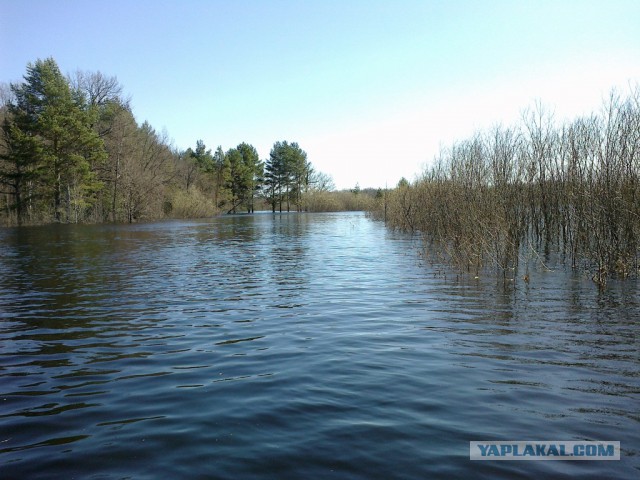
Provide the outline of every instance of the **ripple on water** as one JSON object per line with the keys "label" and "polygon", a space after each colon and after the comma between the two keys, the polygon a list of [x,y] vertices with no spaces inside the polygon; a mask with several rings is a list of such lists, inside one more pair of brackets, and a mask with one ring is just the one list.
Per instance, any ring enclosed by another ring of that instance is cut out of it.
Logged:
{"label": "ripple on water", "polygon": [[[417,238],[390,231],[360,214],[260,214],[196,221],[124,226],[66,226],[3,231],[0,247],[0,465],[8,478],[157,478],[159,472],[174,478],[570,478],[636,478],[640,466],[638,344],[639,288],[614,282],[602,293],[578,275],[533,270],[530,283],[504,289],[488,276],[477,279],[439,274],[441,267],[419,264]],[[469,440],[619,439],[624,456],[620,462],[469,462]]]}

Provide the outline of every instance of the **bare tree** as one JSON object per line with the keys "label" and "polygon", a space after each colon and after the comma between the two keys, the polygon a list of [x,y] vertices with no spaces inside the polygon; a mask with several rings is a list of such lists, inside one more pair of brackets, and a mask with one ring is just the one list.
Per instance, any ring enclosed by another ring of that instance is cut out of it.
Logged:
{"label": "bare tree", "polygon": [[464,270],[477,272],[487,266],[501,270],[505,277],[523,261],[527,269],[530,259],[541,259],[538,251],[541,247],[546,255],[554,250],[574,268],[584,268],[592,272],[594,281],[603,286],[610,275],[626,276],[637,271],[640,233],[640,87],[635,87],[626,99],[614,91],[599,113],[557,126],[551,113],[539,104],[524,113],[521,126],[494,129],[443,149],[432,167],[414,184],[399,185],[388,197],[385,206],[389,226],[420,231],[436,256]]}

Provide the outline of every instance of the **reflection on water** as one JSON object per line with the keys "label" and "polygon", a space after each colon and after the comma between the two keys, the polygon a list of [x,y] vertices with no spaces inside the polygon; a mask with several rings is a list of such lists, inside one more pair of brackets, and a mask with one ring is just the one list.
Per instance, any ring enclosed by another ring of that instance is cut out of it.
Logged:
{"label": "reflection on water", "polygon": [[[0,230],[0,470],[2,478],[159,478],[402,478],[636,478],[640,473],[640,394],[638,328],[640,298],[637,281],[613,282],[600,292],[589,279],[573,273],[534,271],[529,284],[444,276],[434,266],[420,264],[417,239],[391,231],[359,214],[260,214],[197,221],[121,226],[60,226]],[[469,440],[620,440],[623,459],[618,462],[469,462]]]}

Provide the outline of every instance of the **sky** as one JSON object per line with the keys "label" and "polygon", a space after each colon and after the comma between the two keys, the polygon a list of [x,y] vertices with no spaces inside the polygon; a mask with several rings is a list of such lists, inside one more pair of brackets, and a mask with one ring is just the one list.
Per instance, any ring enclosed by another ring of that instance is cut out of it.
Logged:
{"label": "sky", "polygon": [[200,138],[212,151],[220,144],[225,151],[244,141],[255,146],[261,158],[266,160],[275,141],[298,142],[315,168],[332,176],[337,188],[394,186],[402,176],[412,181],[431,163],[441,149],[497,125],[509,126],[519,123],[523,111],[538,101],[554,113],[558,121],[598,111],[613,87],[624,93],[640,83],[640,0],[570,0],[224,0],[0,0],[0,82],[21,82],[28,63],[52,56],[66,75],[80,70],[116,76],[130,100],[137,122],[147,121],[158,131],[165,130],[177,149],[193,148]]}

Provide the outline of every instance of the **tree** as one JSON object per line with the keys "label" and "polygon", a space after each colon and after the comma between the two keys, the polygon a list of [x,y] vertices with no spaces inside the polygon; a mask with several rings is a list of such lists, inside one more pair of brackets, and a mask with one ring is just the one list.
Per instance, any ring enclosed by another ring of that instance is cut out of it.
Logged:
{"label": "tree", "polygon": [[309,188],[314,191],[321,192],[327,192],[335,190],[335,186],[332,176],[325,173],[317,171],[312,171],[309,178]]}
{"label": "tree", "polygon": [[244,165],[246,178],[245,177],[246,190],[244,193],[248,213],[253,213],[254,209],[254,199],[255,195],[260,188],[263,180],[264,167],[264,163],[260,161],[257,151],[253,146],[246,143],[242,143],[236,147],[236,148],[242,156],[242,161]]}
{"label": "tree", "polygon": [[409,186],[409,184],[408,180],[404,177],[403,177],[398,181],[397,188],[404,188]]}
{"label": "tree", "polygon": [[29,188],[31,182],[38,177],[38,159],[41,154],[40,148],[36,138],[23,132],[12,120],[9,113],[5,111],[2,126],[2,141],[0,153],[0,184],[3,188],[0,192],[13,198],[13,203],[9,206],[15,209],[18,226],[22,224],[26,207],[31,199],[32,192]]}
{"label": "tree", "polygon": [[286,141],[277,141],[270,152],[270,157],[265,166],[265,184],[267,197],[272,206],[272,211],[275,212],[277,205],[282,212],[282,204],[285,200],[288,212],[290,209],[290,202],[293,201],[299,211],[302,207],[302,195],[309,185],[310,177],[312,170],[311,165],[307,160],[307,155],[296,142],[290,144]]}
{"label": "tree", "polygon": [[186,183],[186,188],[189,189],[197,180],[201,173],[208,174],[212,174],[214,171],[214,160],[210,149],[208,150],[202,139],[196,142],[196,150],[189,148],[179,156],[182,160],[182,167],[183,173]]}
{"label": "tree", "polygon": [[89,105],[94,106],[105,106],[112,102],[119,102],[122,98],[122,87],[115,76],[108,77],[99,71],[95,72],[87,72],[78,70],[75,74],[69,81],[73,89],[82,93]]}
{"label": "tree", "polygon": [[214,170],[214,160],[211,154],[211,149],[207,150],[206,146],[202,140],[198,140],[196,143],[196,147],[195,151],[189,148],[178,156],[181,159],[180,168],[185,181],[187,191],[196,182],[201,173],[212,174]]}
{"label": "tree", "polygon": [[132,139],[132,149],[125,161],[122,170],[123,202],[127,221],[130,223],[146,216],[151,217],[159,216],[163,209],[163,203],[165,199],[165,186],[172,181],[171,166],[174,160],[174,154],[170,148],[166,132],[159,134],[146,120],[136,131]]}
{"label": "tree", "polygon": [[228,163],[229,175],[226,186],[230,193],[231,197],[231,207],[227,213],[236,213],[237,209],[244,201],[250,186],[250,181],[249,179],[250,173],[243,160],[242,153],[236,148],[232,148],[224,155]]}
{"label": "tree", "polygon": [[225,187],[231,197],[231,207],[227,213],[236,213],[238,206],[245,205],[248,213],[252,213],[254,209],[254,199],[256,192],[261,188],[264,163],[259,160],[258,153],[254,147],[246,143],[241,143],[236,148],[230,149],[223,157],[218,151],[214,157],[217,166],[222,158],[224,158],[224,165],[222,169],[215,167],[217,171],[226,178]]}
{"label": "tree", "polygon": [[37,168],[31,171],[40,187],[40,192],[44,199],[51,202],[54,217],[57,222],[74,220],[78,221],[83,210],[92,203],[94,195],[102,186],[96,179],[92,166],[104,161],[106,157],[103,143],[91,126],[90,119],[83,96],[72,92],[68,82],[62,75],[56,63],[51,57],[28,65],[24,83],[10,86],[16,100],[9,104],[10,123],[5,130],[10,136],[9,142],[12,146],[9,160],[15,164],[28,154]]}
{"label": "tree", "polygon": [[196,143],[196,149],[192,155],[196,163],[201,170],[208,173],[213,170],[213,157],[211,153],[211,150],[206,148],[206,146],[202,140],[198,140]]}
{"label": "tree", "polygon": [[215,208],[220,208],[226,189],[225,187],[229,179],[230,172],[229,171],[229,165],[224,152],[221,146],[218,146],[212,158],[214,181],[214,187],[215,189],[214,198]]}
{"label": "tree", "polygon": [[130,182],[129,176],[131,171],[137,147],[136,142],[138,138],[138,127],[132,113],[128,108],[122,107],[114,117],[112,127],[104,140],[109,159],[104,174],[105,180],[110,186],[105,208],[114,223],[120,218],[128,217],[124,212],[124,190],[123,186]]}
{"label": "tree", "polygon": [[289,147],[287,156],[288,164],[288,168],[290,172],[290,199],[295,204],[297,211],[302,211],[302,202],[303,194],[307,189],[309,185],[310,177],[313,171],[311,165],[307,160],[307,156],[306,152],[302,150],[295,141]]}
{"label": "tree", "polygon": [[115,222],[118,216],[119,182],[122,170],[122,166],[131,151],[131,139],[137,127],[136,123],[130,108],[130,100],[123,95],[123,88],[115,76],[108,76],[100,72],[90,72],[78,70],[68,80],[77,99],[84,99],[85,106],[92,128],[104,142],[108,160],[103,163],[93,166],[97,179],[106,186],[99,194],[100,199],[93,210],[93,218],[99,221],[105,221],[110,217]]}
{"label": "tree", "polygon": [[285,153],[288,146],[287,141],[283,142],[276,142],[272,148],[269,158],[265,166],[265,184],[266,196],[272,207],[272,211],[275,213],[277,206],[282,213],[282,208],[283,192],[287,184],[287,177],[285,157]]}
{"label": "tree", "polygon": [[195,157],[195,152],[191,148],[187,148],[187,150],[181,153],[178,158],[179,162],[178,166],[179,174],[184,179],[186,190],[189,190],[196,180],[199,174],[199,167]]}
{"label": "tree", "polygon": [[110,133],[114,122],[120,110],[124,108],[129,110],[129,100],[123,97],[123,89],[115,76],[110,77],[105,75],[99,71],[95,72],[87,72],[78,70],[75,75],[69,78],[69,82],[75,95],[86,102],[86,108],[90,117],[92,125],[100,137],[104,137]]}

